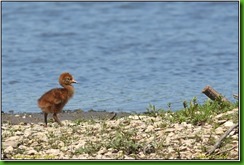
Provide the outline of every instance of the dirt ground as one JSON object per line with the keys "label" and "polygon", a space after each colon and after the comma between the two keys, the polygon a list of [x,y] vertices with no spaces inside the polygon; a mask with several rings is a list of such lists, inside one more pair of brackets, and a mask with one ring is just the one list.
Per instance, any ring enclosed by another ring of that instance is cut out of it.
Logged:
{"label": "dirt ground", "polygon": [[[91,111],[85,112],[78,110],[74,111],[63,111],[63,112],[58,114],[58,116],[61,121],[64,120],[72,120],[70,121],[79,120],[84,120],[84,121],[93,119],[96,120],[103,120],[114,119],[130,115],[130,113],[122,112],[117,113],[113,112],[99,111]],[[1,116],[1,122],[4,123],[8,122],[8,123],[12,124],[29,123],[33,123],[35,124],[40,123],[44,123],[44,117],[43,113],[17,113],[19,114],[3,113],[2,111]],[[51,118],[52,120],[52,114],[49,114],[48,117],[48,122]]]}

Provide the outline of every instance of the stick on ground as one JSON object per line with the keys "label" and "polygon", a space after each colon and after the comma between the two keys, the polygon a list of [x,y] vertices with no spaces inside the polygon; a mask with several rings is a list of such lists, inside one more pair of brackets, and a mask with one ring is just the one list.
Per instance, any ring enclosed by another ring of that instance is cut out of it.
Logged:
{"label": "stick on ground", "polygon": [[224,139],[225,138],[227,137],[232,130],[239,126],[239,124],[236,124],[234,125],[227,130],[219,139],[215,144],[212,149],[207,152],[208,155],[210,155],[218,148],[219,148],[221,143]]}
{"label": "stick on ground", "polygon": [[215,99],[221,98],[221,100],[225,102],[229,102],[227,99],[214,89],[210,86],[206,86],[202,91],[202,93],[203,93],[207,96],[212,100],[217,100]]}

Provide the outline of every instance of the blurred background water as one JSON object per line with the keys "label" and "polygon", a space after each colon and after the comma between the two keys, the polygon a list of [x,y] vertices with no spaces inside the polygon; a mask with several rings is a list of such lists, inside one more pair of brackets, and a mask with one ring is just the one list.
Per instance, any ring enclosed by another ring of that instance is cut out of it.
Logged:
{"label": "blurred background water", "polygon": [[72,74],[79,84],[74,84],[76,92],[74,96],[64,108],[72,110],[81,108],[86,111],[91,109],[98,110],[136,112],[144,112],[150,103],[166,110],[169,102],[173,111],[180,109],[184,100],[191,100],[195,95],[201,103],[208,98],[200,92],[206,85],[210,85],[233,102],[232,94],[238,93],[238,2],[2,2],[2,110],[7,113],[10,109],[16,112],[41,112],[37,105],[37,100],[43,93],[52,88],[59,87],[58,78],[61,73],[66,71]]}

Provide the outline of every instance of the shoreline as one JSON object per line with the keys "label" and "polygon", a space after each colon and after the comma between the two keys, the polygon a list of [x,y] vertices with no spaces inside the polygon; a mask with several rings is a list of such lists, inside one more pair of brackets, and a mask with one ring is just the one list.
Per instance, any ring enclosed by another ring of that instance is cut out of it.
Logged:
{"label": "shoreline", "polygon": [[47,128],[44,124],[44,115],[41,113],[26,113],[12,114],[2,113],[2,159],[7,160],[27,159],[34,160],[62,159],[69,160],[77,159],[81,160],[102,159],[119,160],[123,159],[146,160],[154,159],[159,160],[170,160],[174,159],[183,160],[187,160],[191,159],[198,160],[213,160],[240,160],[239,143],[239,102],[234,103],[214,101],[209,100],[202,104],[197,104],[197,99],[193,98],[190,102],[184,102],[184,109],[175,112],[158,108],[154,105],[149,105],[145,112],[137,113],[94,111],[93,110],[86,112],[79,110],[74,111],[66,110],[59,114],[59,118],[64,126],[59,126],[52,118],[52,114],[49,114]]}
{"label": "shoreline", "polygon": [[[99,111],[91,110],[86,112],[81,110],[75,110],[73,111],[69,110],[65,110],[60,113],[58,113],[58,116],[61,121],[61,122],[65,120],[73,121],[78,120],[86,121],[91,120],[107,120],[112,118],[116,119],[127,116],[132,115],[132,113],[124,112],[115,112]],[[36,113],[3,113],[3,111],[1,115],[2,123],[8,123],[14,125],[31,123],[35,124],[39,124],[43,123],[44,125],[44,117],[42,112]],[[52,114],[49,114],[48,117],[48,121],[52,120]]]}

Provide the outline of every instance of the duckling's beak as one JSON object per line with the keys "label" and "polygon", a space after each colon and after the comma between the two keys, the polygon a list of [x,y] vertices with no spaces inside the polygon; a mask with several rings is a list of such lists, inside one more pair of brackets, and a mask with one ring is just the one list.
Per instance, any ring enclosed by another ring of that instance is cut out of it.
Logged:
{"label": "duckling's beak", "polygon": [[78,82],[73,79],[71,82],[73,83],[77,83]]}

